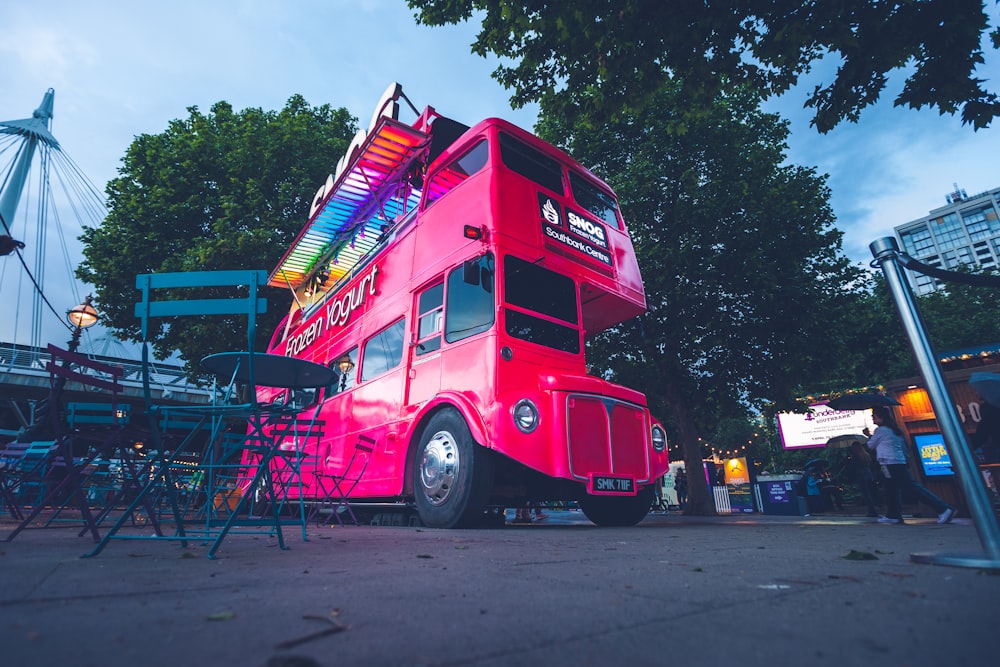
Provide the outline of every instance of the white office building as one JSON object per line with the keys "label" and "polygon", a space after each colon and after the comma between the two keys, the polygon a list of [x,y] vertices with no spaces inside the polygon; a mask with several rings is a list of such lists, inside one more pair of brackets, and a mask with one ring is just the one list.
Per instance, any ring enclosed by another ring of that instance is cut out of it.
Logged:
{"label": "white office building", "polygon": [[[915,259],[934,267],[952,270],[965,264],[973,268],[1000,268],[1000,188],[970,196],[956,185],[954,191],[946,196],[947,205],[932,211],[927,216],[896,227],[894,231],[904,252]],[[912,271],[907,271],[915,294],[927,294],[941,287],[941,281]]]}

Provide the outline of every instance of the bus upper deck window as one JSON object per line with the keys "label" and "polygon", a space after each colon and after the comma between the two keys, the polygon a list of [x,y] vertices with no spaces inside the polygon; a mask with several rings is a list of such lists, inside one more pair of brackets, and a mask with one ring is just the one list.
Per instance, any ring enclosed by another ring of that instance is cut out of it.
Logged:
{"label": "bus upper deck window", "polygon": [[426,187],[427,191],[426,201],[428,205],[438,199],[472,175],[479,171],[486,165],[488,157],[488,144],[484,138],[463,154],[435,173]]}
{"label": "bus upper deck window", "polygon": [[505,133],[501,132],[499,136],[499,142],[502,160],[505,166],[551,191],[558,194],[563,194],[562,177],[562,168],[559,162]]}
{"label": "bus upper deck window", "polygon": [[621,229],[617,214],[617,206],[613,197],[608,193],[594,185],[575,172],[570,171],[570,184],[573,196],[576,202],[587,211],[615,229]]}

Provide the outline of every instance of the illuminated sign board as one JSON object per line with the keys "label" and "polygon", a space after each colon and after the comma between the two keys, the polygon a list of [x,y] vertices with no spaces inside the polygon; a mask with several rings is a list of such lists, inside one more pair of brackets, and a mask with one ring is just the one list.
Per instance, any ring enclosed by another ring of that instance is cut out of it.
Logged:
{"label": "illuminated sign board", "polygon": [[396,101],[402,93],[402,86],[396,82],[392,82],[386,89],[376,105],[372,118],[367,129],[359,129],[345,153],[337,163],[335,171],[327,177],[326,182],[318,189],[313,198],[309,216],[311,220],[322,204],[328,193],[332,191],[335,183],[355,157],[368,137],[368,133],[374,130],[380,118],[384,115],[394,119],[398,119],[399,107]]}
{"label": "illuminated sign board", "polygon": [[938,433],[920,434],[912,436],[918,452],[925,476],[946,476],[953,475],[952,463],[942,435]]}
{"label": "illuminated sign board", "polygon": [[851,411],[835,411],[824,403],[810,406],[810,412],[805,414],[793,413],[781,413],[776,416],[784,449],[792,449],[816,447],[823,447],[830,438],[841,435],[852,434],[861,434],[866,427],[873,432],[875,427],[869,410]]}

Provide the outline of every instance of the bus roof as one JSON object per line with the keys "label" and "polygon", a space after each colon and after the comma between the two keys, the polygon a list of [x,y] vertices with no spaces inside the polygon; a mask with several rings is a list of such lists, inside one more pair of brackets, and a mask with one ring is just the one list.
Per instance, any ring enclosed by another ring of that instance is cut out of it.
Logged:
{"label": "bus roof", "polygon": [[[323,283],[335,284],[374,251],[391,227],[419,206],[421,191],[409,178],[421,162],[437,162],[439,158],[447,160],[459,136],[480,132],[488,126],[497,126],[560,158],[569,167],[609,192],[610,187],[569,155],[510,122],[499,118],[488,118],[470,128],[440,115],[429,106],[412,127],[389,116],[380,117],[334,181],[333,175],[317,194],[311,217],[269,276],[268,285],[296,290],[314,278],[320,267],[324,267]],[[436,131],[443,122],[445,128],[440,132]]]}

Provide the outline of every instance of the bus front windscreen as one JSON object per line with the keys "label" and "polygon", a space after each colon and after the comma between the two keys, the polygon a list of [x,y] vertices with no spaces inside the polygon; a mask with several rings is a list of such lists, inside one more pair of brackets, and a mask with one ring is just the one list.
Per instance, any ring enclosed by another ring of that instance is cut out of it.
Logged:
{"label": "bus front windscreen", "polygon": [[573,354],[580,353],[579,315],[575,284],[570,278],[507,254],[504,259],[504,282],[506,331],[510,335],[527,341]]}

